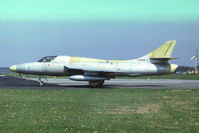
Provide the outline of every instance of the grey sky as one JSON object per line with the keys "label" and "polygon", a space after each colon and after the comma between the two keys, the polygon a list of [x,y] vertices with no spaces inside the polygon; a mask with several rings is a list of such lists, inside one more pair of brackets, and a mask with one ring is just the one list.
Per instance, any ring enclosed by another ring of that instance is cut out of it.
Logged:
{"label": "grey sky", "polygon": [[41,57],[49,55],[68,55],[107,59],[133,59],[144,55],[155,49],[164,42],[170,40],[176,40],[177,44],[173,56],[178,57],[181,58],[171,62],[181,65],[193,66],[194,62],[188,59],[195,54],[195,48],[199,48],[199,23],[187,22],[179,23],[181,22],[173,22],[168,23],[158,22],[157,23],[153,22],[148,23],[140,22],[66,22],[0,22],[0,47],[1,45],[0,58],[1,63],[0,67],[6,67],[15,64],[40,60]]}

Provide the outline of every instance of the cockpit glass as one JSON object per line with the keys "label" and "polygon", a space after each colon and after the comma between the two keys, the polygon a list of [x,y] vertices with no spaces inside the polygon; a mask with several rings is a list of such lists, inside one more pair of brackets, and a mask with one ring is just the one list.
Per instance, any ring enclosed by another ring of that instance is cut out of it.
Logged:
{"label": "cockpit glass", "polygon": [[44,57],[37,62],[50,62],[54,60],[57,56],[47,56],[45,57]]}

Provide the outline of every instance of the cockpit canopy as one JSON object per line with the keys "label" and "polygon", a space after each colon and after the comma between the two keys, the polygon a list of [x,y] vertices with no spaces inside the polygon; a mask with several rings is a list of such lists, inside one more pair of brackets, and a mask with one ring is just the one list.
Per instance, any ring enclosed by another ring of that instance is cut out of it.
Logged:
{"label": "cockpit canopy", "polygon": [[45,57],[44,57],[37,62],[50,62],[54,60],[57,56],[47,56]]}

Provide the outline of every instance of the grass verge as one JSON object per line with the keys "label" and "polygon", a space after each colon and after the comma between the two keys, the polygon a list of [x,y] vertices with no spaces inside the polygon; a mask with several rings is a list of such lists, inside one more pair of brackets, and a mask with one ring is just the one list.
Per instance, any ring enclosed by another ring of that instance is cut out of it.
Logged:
{"label": "grass verge", "polygon": [[73,132],[75,133],[80,132],[93,133],[128,132],[148,132],[152,133],[163,132],[183,133],[192,132],[199,132],[199,90],[159,90],[137,89],[102,89],[68,90],[12,90],[0,89],[0,132],[10,132],[17,133],[45,132],[47,133],[51,132],[55,133],[66,132]]}

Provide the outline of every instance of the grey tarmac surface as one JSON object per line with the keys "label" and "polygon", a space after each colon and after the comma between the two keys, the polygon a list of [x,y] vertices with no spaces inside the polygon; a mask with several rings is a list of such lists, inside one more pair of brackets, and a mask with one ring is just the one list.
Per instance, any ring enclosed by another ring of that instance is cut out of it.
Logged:
{"label": "grey tarmac surface", "polygon": [[[156,89],[199,89],[199,80],[182,80],[162,79],[113,79],[108,81],[107,82],[106,80],[103,88],[106,89],[113,88],[120,89],[137,88]],[[46,79],[48,80],[43,79],[41,80],[45,83],[44,86],[39,86],[38,79],[22,79],[8,76],[0,75],[0,89],[91,89],[91,88],[88,84],[88,82],[84,82],[72,81],[68,79],[62,79],[56,78]]]}

